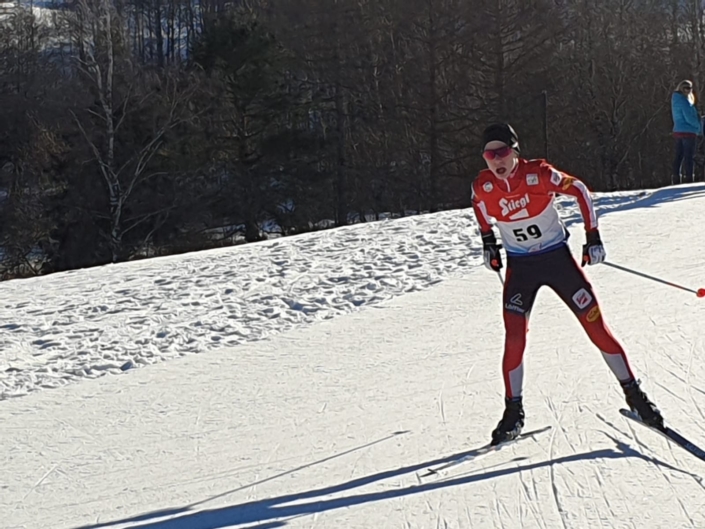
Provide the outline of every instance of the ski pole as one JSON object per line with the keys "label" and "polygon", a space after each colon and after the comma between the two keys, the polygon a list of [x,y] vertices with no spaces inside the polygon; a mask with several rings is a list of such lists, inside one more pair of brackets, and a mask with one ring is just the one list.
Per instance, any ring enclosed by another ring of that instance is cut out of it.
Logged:
{"label": "ski pole", "polygon": [[661,279],[618,265],[608,262],[602,262],[604,264],[617,269],[637,275],[641,277],[665,284],[672,287],[696,294],[697,297],[701,298],[705,298],[705,288],[701,288],[697,290],[692,289]]}

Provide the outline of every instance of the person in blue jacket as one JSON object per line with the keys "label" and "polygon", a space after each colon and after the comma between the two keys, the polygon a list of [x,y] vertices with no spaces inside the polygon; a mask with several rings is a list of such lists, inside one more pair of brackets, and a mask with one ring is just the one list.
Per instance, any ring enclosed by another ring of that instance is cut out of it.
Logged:
{"label": "person in blue jacket", "polygon": [[695,97],[693,91],[693,83],[689,80],[683,80],[678,85],[671,98],[672,117],[674,122],[673,133],[675,141],[675,157],[673,162],[672,183],[694,182],[694,157],[696,149],[697,137],[702,135],[702,121],[695,106]]}

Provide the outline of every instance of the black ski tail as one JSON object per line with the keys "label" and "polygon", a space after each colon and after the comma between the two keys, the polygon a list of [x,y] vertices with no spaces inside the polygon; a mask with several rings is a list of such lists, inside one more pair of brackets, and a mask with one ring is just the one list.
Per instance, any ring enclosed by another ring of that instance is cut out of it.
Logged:
{"label": "black ski tail", "polygon": [[627,409],[619,409],[620,413],[624,416],[660,434],[700,459],[705,461],[705,451],[695,444],[673,429],[667,426],[660,428],[650,426],[643,422],[637,414]]}

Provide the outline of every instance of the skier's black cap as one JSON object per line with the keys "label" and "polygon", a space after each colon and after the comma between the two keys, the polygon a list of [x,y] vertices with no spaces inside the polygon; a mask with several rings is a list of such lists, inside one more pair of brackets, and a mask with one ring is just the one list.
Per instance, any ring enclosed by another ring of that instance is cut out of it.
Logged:
{"label": "skier's black cap", "polygon": [[518,138],[517,134],[509,124],[505,123],[496,123],[488,126],[483,132],[483,149],[490,141],[500,141],[511,147],[518,153],[520,152]]}

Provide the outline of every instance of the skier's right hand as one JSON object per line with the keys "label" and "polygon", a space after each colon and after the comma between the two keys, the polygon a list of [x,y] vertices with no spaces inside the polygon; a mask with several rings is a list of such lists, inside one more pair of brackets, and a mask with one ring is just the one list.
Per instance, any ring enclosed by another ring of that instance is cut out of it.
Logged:
{"label": "skier's right hand", "polygon": [[486,233],[482,233],[481,235],[483,243],[483,258],[485,266],[492,271],[499,272],[503,266],[500,250],[502,247],[497,241],[493,231]]}

